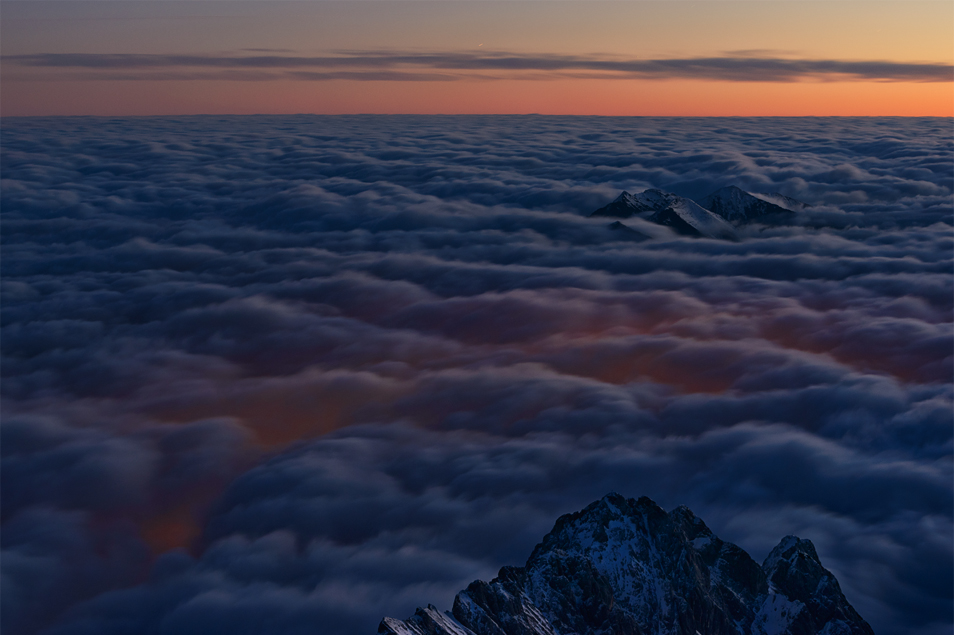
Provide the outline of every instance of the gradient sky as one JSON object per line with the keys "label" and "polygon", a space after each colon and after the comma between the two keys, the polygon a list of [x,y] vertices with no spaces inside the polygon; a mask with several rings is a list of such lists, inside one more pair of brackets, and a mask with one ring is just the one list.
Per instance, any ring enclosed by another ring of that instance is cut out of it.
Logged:
{"label": "gradient sky", "polygon": [[2,19],[3,88],[2,115],[136,115],[220,113],[526,113],[621,115],[954,115],[954,4],[941,1],[746,2],[442,1],[192,1],[119,1],[4,1]]}

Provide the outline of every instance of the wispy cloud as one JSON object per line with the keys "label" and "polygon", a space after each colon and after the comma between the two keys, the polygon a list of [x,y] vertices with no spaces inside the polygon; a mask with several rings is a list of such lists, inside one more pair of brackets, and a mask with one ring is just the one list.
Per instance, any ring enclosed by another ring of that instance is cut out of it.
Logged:
{"label": "wispy cloud", "polygon": [[373,81],[442,81],[477,78],[488,72],[502,72],[532,79],[548,79],[572,76],[625,79],[703,79],[743,82],[791,82],[808,80],[954,82],[954,66],[942,63],[916,63],[875,60],[841,60],[797,59],[753,55],[749,52],[707,57],[660,59],[623,59],[594,56],[558,55],[531,55],[506,52],[455,52],[433,53],[398,51],[349,51],[326,56],[250,55],[64,54],[39,54],[7,56],[4,60],[20,67],[83,70],[100,79],[242,79],[249,81],[292,79],[315,81],[338,79]]}

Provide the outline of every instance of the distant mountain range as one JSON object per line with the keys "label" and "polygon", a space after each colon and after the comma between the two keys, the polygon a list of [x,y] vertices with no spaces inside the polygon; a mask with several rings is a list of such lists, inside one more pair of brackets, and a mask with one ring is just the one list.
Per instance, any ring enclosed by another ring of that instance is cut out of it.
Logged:
{"label": "distant mountain range", "polygon": [[667,513],[648,498],[628,499],[612,493],[579,512],[560,517],[550,533],[536,546],[524,567],[504,567],[492,582],[475,581],[457,595],[451,612],[442,613],[430,604],[405,620],[384,618],[377,632],[386,635],[872,635],[872,629],[847,602],[834,576],[823,567],[811,542],[792,536],[784,537],[760,566],[740,547],[719,539],[685,506]]}
{"label": "distant mountain range", "polygon": [[[781,215],[788,215],[805,208],[806,204],[778,193],[766,194],[754,194],[733,186],[727,186],[712,193],[699,202],[657,189],[649,189],[635,195],[624,191],[611,203],[593,212],[590,216],[602,216],[622,219],[636,217],[670,227],[677,232],[684,235],[734,240],[738,238],[734,226]],[[620,229],[623,224],[617,220],[610,228]]]}

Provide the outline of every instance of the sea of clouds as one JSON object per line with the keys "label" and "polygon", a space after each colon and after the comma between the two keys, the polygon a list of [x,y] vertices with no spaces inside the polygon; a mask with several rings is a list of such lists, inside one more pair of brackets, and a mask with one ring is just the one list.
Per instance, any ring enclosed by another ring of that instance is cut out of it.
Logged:
{"label": "sea of clouds", "polygon": [[[293,117],[5,119],[2,132],[2,629],[5,634],[372,634],[384,614],[404,618],[426,602],[448,609],[455,593],[476,578],[491,579],[501,565],[520,565],[556,519],[610,492],[650,497],[667,509],[686,504],[717,533],[761,559],[787,533],[811,539],[850,600],[880,635],[948,635],[952,624],[952,182],[954,167],[950,119],[683,119],[536,117]],[[680,237],[658,227],[649,241],[586,215],[620,193],[657,187],[697,199],[724,185],[791,196],[812,205],[787,225],[746,226],[739,242]]]}

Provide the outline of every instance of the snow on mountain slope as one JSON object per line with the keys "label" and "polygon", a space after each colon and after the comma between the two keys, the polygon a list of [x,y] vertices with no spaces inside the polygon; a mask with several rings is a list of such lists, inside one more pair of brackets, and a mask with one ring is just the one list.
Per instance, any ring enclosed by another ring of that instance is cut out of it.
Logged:
{"label": "snow on mountain slope", "polygon": [[652,213],[664,210],[671,205],[673,201],[679,198],[675,195],[658,189],[648,189],[635,195],[624,191],[613,201],[607,205],[591,213],[590,216],[602,216],[626,218],[636,215],[647,216]]}
{"label": "snow on mountain slope", "polygon": [[442,613],[432,605],[428,605],[427,608],[418,608],[414,615],[406,620],[400,620],[388,617],[384,618],[379,627],[379,632],[395,635],[431,635],[435,633],[440,633],[448,635],[475,635],[471,630],[463,626],[450,614]]}
{"label": "snow on mountain slope", "polygon": [[705,209],[689,199],[676,197],[669,207],[652,215],[649,220],[660,224],[669,226],[679,233],[689,235],[711,238],[717,238],[733,240],[737,239],[737,235],[733,227],[720,217]]}
{"label": "snow on mountain slope", "polygon": [[638,217],[662,225],[668,226],[676,232],[686,235],[714,238],[735,239],[736,234],[733,228],[721,218],[700,206],[693,201],[659,189],[649,189],[635,195],[624,191],[611,203],[593,212],[590,216],[603,216],[619,218]]}
{"label": "snow on mountain slope", "polygon": [[563,516],[533,552],[524,567],[504,567],[492,582],[475,581],[456,597],[452,613],[442,615],[430,606],[404,621],[386,618],[378,628],[382,635],[696,635],[805,635],[816,634],[873,635],[870,627],[847,602],[832,574],[823,568],[810,541],[787,536],[760,566],[738,546],[722,541],[684,506],[667,513],[648,498],[628,499],[612,493],[579,512]]}
{"label": "snow on mountain slope", "polygon": [[799,202],[779,194],[763,195],[752,194],[734,186],[729,186],[720,189],[704,198],[700,203],[713,213],[730,222],[738,224],[752,221],[771,214],[791,214],[794,210],[790,207],[805,206]]}
{"label": "snow on mountain slope", "polygon": [[769,194],[749,192],[749,194],[755,197],[778,206],[789,211],[796,212],[812,206],[811,205],[781,194],[777,192],[767,193]]}
{"label": "snow on mountain slope", "polygon": [[835,577],[822,566],[812,543],[793,536],[786,536],[772,551],[762,565],[771,588],[791,601],[803,604],[806,608],[792,619],[792,632],[852,633],[851,625],[862,619],[847,602]]}

